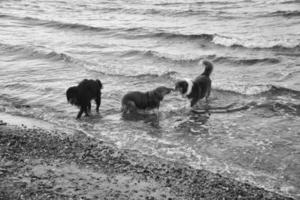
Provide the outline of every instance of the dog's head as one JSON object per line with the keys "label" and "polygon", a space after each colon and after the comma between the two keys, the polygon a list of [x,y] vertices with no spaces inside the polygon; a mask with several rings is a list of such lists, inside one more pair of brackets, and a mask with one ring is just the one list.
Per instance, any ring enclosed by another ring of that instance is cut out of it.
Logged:
{"label": "dog's head", "polygon": [[182,80],[177,82],[176,81],[175,87],[175,91],[179,91],[181,94],[185,94],[187,92],[188,86],[188,82],[186,80]]}
{"label": "dog's head", "polygon": [[78,105],[78,98],[77,100],[78,92],[78,88],[76,86],[68,88],[68,90],[66,92],[67,101],[71,104],[74,105]]}
{"label": "dog's head", "polygon": [[154,90],[153,89],[153,93],[159,100],[163,100],[164,96],[168,94],[175,89],[164,87],[165,86],[161,86],[159,87]]}
{"label": "dog's head", "polygon": [[101,81],[98,79],[96,79],[96,81],[101,91],[102,88],[103,90],[103,85]]}
{"label": "dog's head", "polygon": [[179,91],[182,95],[186,97],[188,95],[192,92],[192,88],[194,83],[193,82],[193,81],[189,79],[184,79],[186,80],[181,80],[177,82],[176,81],[175,87],[175,91]]}

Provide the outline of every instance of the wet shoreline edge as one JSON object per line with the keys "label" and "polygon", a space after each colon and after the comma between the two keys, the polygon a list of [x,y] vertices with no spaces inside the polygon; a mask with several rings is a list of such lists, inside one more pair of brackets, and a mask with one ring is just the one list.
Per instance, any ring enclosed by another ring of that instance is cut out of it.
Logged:
{"label": "wet shoreline edge", "polygon": [[156,157],[144,155],[136,151],[119,149],[114,146],[79,133],[72,135],[61,132],[45,130],[40,128],[32,129],[3,123],[0,127],[0,180],[0,199],[116,199],[293,199],[246,183],[242,183],[204,170],[195,169],[183,164],[164,160]]}

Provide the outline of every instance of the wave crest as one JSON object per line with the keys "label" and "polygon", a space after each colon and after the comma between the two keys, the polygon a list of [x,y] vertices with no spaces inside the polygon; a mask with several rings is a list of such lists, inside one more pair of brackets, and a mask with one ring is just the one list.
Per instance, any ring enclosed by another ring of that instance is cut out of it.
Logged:
{"label": "wave crest", "polygon": [[273,16],[271,17],[277,16],[281,16],[289,18],[292,17],[299,17],[300,15],[300,11],[276,11],[271,13],[267,16]]}
{"label": "wave crest", "polygon": [[212,34],[205,34],[207,33],[199,34],[185,34],[177,33],[161,32],[157,32],[159,33],[155,33],[143,34],[139,36],[142,37],[152,37],[168,39],[177,39],[194,40],[199,40],[212,41],[214,37],[214,35]]}
{"label": "wave crest", "polygon": [[[159,73],[141,73],[135,72],[134,74],[136,75],[131,75],[134,73],[129,72],[129,73],[125,70],[126,71],[115,70],[107,70],[100,66],[90,65],[84,65],[84,66],[87,70],[95,73],[99,73],[107,76],[118,77],[134,78],[141,79],[146,79],[144,78],[153,79],[153,78],[158,79],[163,78],[165,81],[165,79],[174,80],[174,78],[178,73],[175,71],[170,71]],[[110,68],[111,69],[111,65]]]}
{"label": "wave crest", "polygon": [[[37,18],[29,17],[21,17],[3,14],[1,16],[0,14],[0,18],[6,18],[16,20],[21,20],[36,26],[42,26],[59,29],[69,29],[74,30],[85,31],[102,32],[109,31],[113,30],[113,29],[101,27],[97,27],[89,25],[82,24],[76,23],[71,23],[58,21],[41,19]],[[128,31],[132,31],[134,29],[130,28],[129,27]]]}
{"label": "wave crest", "polygon": [[14,53],[14,54],[18,53],[19,56],[21,56],[29,58],[43,59],[47,59],[55,61],[62,61],[70,63],[71,62],[76,62],[76,59],[64,53],[59,53],[55,51],[39,50],[36,49],[32,47],[30,47],[19,45],[12,45],[0,43],[0,50],[1,50],[5,53]]}
{"label": "wave crest", "polygon": [[218,45],[234,48],[243,48],[260,49],[264,49],[283,50],[300,50],[300,44],[292,42],[288,43],[287,43],[283,41],[278,41],[269,42],[269,43],[257,41],[258,42],[252,41],[248,41],[237,39],[238,38],[226,37],[217,35],[213,40],[212,42]]}
{"label": "wave crest", "polygon": [[122,54],[123,57],[136,56],[141,56],[141,57],[157,59],[163,61],[174,63],[182,64],[193,63],[197,63],[201,60],[205,58],[205,56],[195,57],[187,57],[174,55],[166,54],[151,50],[129,50]]}
{"label": "wave crest", "polygon": [[151,50],[130,50],[125,52],[120,55],[124,57],[136,56],[140,56],[146,58],[159,60],[171,63],[180,64],[198,64],[201,60],[206,59],[214,61],[212,62],[224,63],[228,62],[227,63],[239,65],[252,65],[256,64],[261,63],[275,64],[280,63],[280,59],[276,58],[250,58],[228,57],[221,57],[223,56],[218,57],[218,56],[214,54],[212,55],[206,55],[190,57],[186,56],[172,55],[166,54]]}
{"label": "wave crest", "polygon": [[256,64],[261,63],[275,64],[280,63],[280,60],[276,58],[256,58],[248,59],[246,58],[242,59],[230,57],[218,57],[212,60],[215,62],[219,62],[224,63],[222,62],[227,62],[240,65],[252,65]]}

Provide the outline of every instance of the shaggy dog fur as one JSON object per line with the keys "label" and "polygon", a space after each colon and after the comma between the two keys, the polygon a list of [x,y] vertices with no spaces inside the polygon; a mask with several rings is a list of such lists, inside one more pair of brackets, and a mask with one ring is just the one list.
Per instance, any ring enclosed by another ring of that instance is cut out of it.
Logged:
{"label": "shaggy dog fur", "polygon": [[213,66],[211,62],[207,61],[203,61],[203,66],[204,64],[205,68],[204,72],[193,80],[189,80],[189,79],[178,81],[175,85],[175,90],[180,92],[184,97],[186,97],[191,100],[191,107],[192,107],[201,99],[205,97],[207,102],[210,95],[211,89],[211,83],[210,74],[211,74],[213,70]]}
{"label": "shaggy dog fur", "polygon": [[163,99],[165,95],[169,94],[173,89],[161,86],[151,91],[145,92],[138,92],[140,91],[131,92],[127,93],[122,99],[122,109],[121,109],[123,113],[132,112],[134,112],[138,110],[144,110],[159,109],[160,103]]}
{"label": "shaggy dog fur", "polygon": [[85,79],[79,83],[78,86],[74,86],[69,88],[66,92],[66,96],[68,101],[70,104],[78,106],[80,109],[79,113],[78,111],[77,119],[81,118],[80,117],[84,111],[87,117],[88,113],[91,109],[91,100],[95,99],[96,105],[96,111],[99,112],[99,108],[101,103],[101,90],[103,86],[100,80],[92,80]]}

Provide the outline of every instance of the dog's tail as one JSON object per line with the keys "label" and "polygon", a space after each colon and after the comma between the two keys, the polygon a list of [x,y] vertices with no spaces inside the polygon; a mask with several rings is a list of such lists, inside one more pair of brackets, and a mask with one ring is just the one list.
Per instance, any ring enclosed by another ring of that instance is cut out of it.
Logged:
{"label": "dog's tail", "polygon": [[202,74],[202,75],[209,76],[210,76],[211,72],[212,74],[213,68],[213,64],[210,62],[206,60],[205,60],[202,62],[205,67],[205,69],[203,73]]}
{"label": "dog's tail", "polygon": [[103,90],[103,86],[100,80],[98,79],[96,79],[96,81],[97,83],[101,90],[102,88]]}

